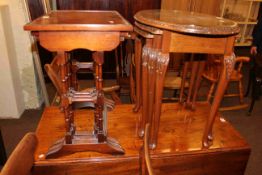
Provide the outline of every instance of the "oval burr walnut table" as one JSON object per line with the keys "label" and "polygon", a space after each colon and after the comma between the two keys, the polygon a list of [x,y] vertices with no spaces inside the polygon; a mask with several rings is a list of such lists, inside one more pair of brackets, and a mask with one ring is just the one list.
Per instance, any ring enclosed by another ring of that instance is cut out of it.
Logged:
{"label": "oval burr walnut table", "polygon": [[[54,77],[56,84],[56,88],[60,91],[61,99],[61,110],[63,111],[65,120],[65,137],[57,141],[50,147],[48,152],[43,156],[47,158],[51,156],[62,152],[93,151],[104,153],[119,153],[123,155],[124,151],[117,141],[114,139],[107,137],[107,117],[106,110],[108,106],[107,102],[111,102],[105,99],[103,91],[102,67],[104,60],[104,51],[110,51],[116,48],[127,32],[132,31],[133,27],[116,11],[53,11],[51,13],[41,17],[24,26],[24,29],[36,33],[42,46],[52,52],[58,52],[55,58],[58,65],[61,69],[56,73],[61,79]],[[87,49],[93,52],[94,69],[95,77],[95,89],[91,90],[88,92],[78,92],[73,89],[71,80],[70,59],[67,52],[78,48]],[[95,107],[94,116],[94,128],[92,132],[80,131],[82,132],[77,131],[74,121],[74,112],[72,108],[72,102],[86,102]],[[114,104],[109,104],[111,108]]]}
{"label": "oval burr walnut table", "polygon": [[[224,55],[223,68],[215,96],[210,108],[204,131],[202,141],[203,148],[208,148],[212,143],[213,138],[212,131],[214,121],[231,73],[234,67],[235,57],[233,49],[235,38],[239,31],[238,24],[230,20],[199,13],[171,10],[144,10],[135,14],[135,25],[134,29],[137,35],[145,39],[145,43],[142,50],[141,41],[138,36],[136,40],[137,45],[136,50],[136,64],[142,66],[137,66],[136,73],[138,77],[142,76],[142,80],[136,84],[138,94],[142,91],[142,102],[138,99],[134,110],[138,111],[139,107],[142,106],[142,117],[139,131],[139,135],[143,137],[145,124],[150,122],[151,128],[149,141],[151,148],[155,148],[157,143],[158,133],[159,128],[162,102],[163,85],[166,72],[169,61],[169,53],[173,52],[180,53],[220,54]],[[195,103],[197,95],[197,90],[200,85],[201,72],[203,71],[205,62],[200,61],[193,64],[187,102],[191,104],[197,110]],[[139,53],[143,52],[141,57]],[[142,82],[142,88],[140,84]],[[174,115],[175,118],[175,110]]]}

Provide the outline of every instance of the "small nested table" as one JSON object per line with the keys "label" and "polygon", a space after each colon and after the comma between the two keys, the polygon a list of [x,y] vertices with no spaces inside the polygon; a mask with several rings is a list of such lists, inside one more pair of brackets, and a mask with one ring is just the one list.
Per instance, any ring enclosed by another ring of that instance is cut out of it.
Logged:
{"label": "small nested table", "polygon": [[[103,153],[124,153],[124,151],[115,139],[107,137],[107,118],[106,109],[114,105],[104,97],[103,89],[102,68],[104,60],[103,51],[111,51],[117,47],[122,39],[126,36],[128,32],[133,30],[133,27],[116,11],[54,11],[49,14],[43,16],[24,26],[25,30],[33,31],[39,39],[40,44],[45,48],[53,52],[57,52],[56,61],[61,70],[57,73],[60,78],[54,77],[56,81],[56,85],[61,94],[61,110],[64,114],[65,122],[65,137],[55,142],[53,146],[50,147],[48,152],[44,157],[48,157],[64,151],[74,152],[81,151],[95,151]],[[85,92],[78,92],[73,89],[71,79],[70,58],[67,53],[72,50],[81,48],[93,51],[92,55],[94,63],[95,85],[95,89]],[[80,131],[82,132],[76,131],[74,121],[74,112],[72,106],[72,102],[86,102],[95,107],[94,116],[94,128],[92,132]],[[50,137],[52,137],[52,133],[50,133]]]}
{"label": "small nested table", "polygon": [[[225,19],[208,15],[191,12],[164,10],[145,10],[139,12],[134,16],[135,20],[135,31],[138,35],[145,39],[145,43],[142,50],[141,38],[137,37],[136,42],[136,65],[142,65],[136,67],[136,75],[138,80],[141,75],[143,81],[137,81],[137,94],[142,93],[142,100],[137,98],[137,103],[134,110],[138,111],[140,106],[142,106],[142,117],[140,125],[140,136],[144,135],[144,128],[146,123],[151,123],[150,139],[149,140],[151,148],[155,148],[157,143],[157,139],[160,121],[163,87],[164,80],[169,60],[169,53],[173,52],[182,53],[220,54],[224,56],[223,67],[214,99],[209,112],[209,116],[206,122],[206,126],[203,134],[202,145],[205,149],[212,144],[212,129],[214,121],[216,115],[225,90],[227,86],[230,75],[234,67],[235,60],[235,56],[233,52],[233,48],[236,35],[239,33],[239,28],[235,22]],[[201,74],[204,67],[204,62],[195,62],[192,67],[187,103],[194,106],[197,94],[197,90],[200,84]],[[142,52],[142,56],[140,56],[139,52]],[[196,105],[195,110],[198,110]],[[175,110],[174,115],[175,118]]]}

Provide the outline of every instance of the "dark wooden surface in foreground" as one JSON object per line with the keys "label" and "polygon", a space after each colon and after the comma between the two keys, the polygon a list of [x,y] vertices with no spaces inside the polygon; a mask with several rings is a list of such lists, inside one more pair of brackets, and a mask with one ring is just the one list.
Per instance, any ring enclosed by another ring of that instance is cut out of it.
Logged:
{"label": "dark wooden surface in foreground", "polygon": [[[162,110],[158,146],[156,150],[151,151],[152,164],[156,174],[197,174],[201,175],[206,174],[218,175],[227,174],[244,174],[245,167],[249,156],[250,150],[249,146],[236,130],[227,122],[217,117],[214,126],[214,141],[210,149],[202,149],[201,142],[206,119],[208,115],[209,107],[207,103],[199,103],[196,111],[185,110],[178,104],[164,104]],[[137,137],[138,121],[141,114],[134,114],[132,111],[132,105],[118,105],[113,111],[108,113],[109,122],[108,131],[108,135],[118,140],[120,144],[125,150],[125,155],[120,155],[116,156],[91,152],[83,152],[62,156],[58,158],[45,160],[41,158],[41,154],[45,154],[54,141],[64,136],[64,118],[62,113],[55,107],[46,108],[43,115],[36,132],[39,142],[35,155],[36,160],[34,170],[34,174],[42,175],[47,174],[54,174],[58,175],[67,174],[81,175],[96,174],[139,174],[139,151],[142,145],[142,140]],[[78,130],[91,130],[91,128],[87,128],[93,120],[93,112],[90,110],[78,110],[75,116]]]}

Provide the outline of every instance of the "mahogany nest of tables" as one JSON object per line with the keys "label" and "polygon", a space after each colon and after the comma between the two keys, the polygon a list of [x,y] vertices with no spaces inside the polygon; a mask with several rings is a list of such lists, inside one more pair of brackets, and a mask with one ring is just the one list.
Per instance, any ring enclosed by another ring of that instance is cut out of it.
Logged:
{"label": "mahogany nest of tables", "polygon": [[[200,13],[172,10],[157,10],[143,10],[135,14],[135,25],[134,30],[137,34],[136,43],[138,43],[136,49],[136,62],[142,66],[136,66],[136,77],[142,76],[141,81],[136,83],[136,87],[140,88],[137,92],[142,94],[142,100],[138,97],[134,111],[137,112],[142,105],[142,117],[139,136],[143,136],[145,124],[150,123],[151,128],[149,142],[151,148],[155,148],[157,144],[159,125],[161,113],[162,97],[165,76],[170,57],[170,53],[208,54],[219,54],[224,58],[223,67],[215,96],[209,112],[209,117],[207,118],[205,130],[203,134],[203,147],[207,148],[211,146],[213,141],[212,130],[214,120],[224,93],[228,83],[228,80],[233,70],[235,62],[235,56],[233,50],[235,38],[240,30],[236,22],[218,17]],[[191,106],[191,108],[197,110],[195,103],[197,96],[197,90],[199,89],[201,78],[205,63],[204,61],[196,61],[192,59],[192,69],[186,103],[187,106]],[[181,94],[183,94],[183,81],[181,87]],[[142,39],[146,41],[142,48]],[[140,82],[143,86],[139,85]],[[185,71],[183,74],[186,75]]]}

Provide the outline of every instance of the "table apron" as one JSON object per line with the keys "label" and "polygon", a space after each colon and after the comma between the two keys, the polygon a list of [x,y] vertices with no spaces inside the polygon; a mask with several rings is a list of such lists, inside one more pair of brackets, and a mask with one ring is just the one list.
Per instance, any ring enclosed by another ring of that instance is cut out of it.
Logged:
{"label": "table apron", "polygon": [[[230,40],[228,39],[232,37],[208,37],[192,35],[188,35],[177,33],[172,32],[174,33],[167,32],[171,35],[170,37],[169,52],[191,53],[198,53],[217,54],[225,54],[225,50],[226,50],[225,46],[227,46],[227,42],[234,42],[234,40]],[[163,36],[163,40],[165,43],[165,33]]]}
{"label": "table apron", "polygon": [[114,49],[119,45],[120,41],[120,32],[87,32],[83,31],[73,32],[74,31],[68,32],[57,32],[53,31],[55,32],[41,32],[39,33],[39,37],[40,43],[42,46],[50,51],[70,51],[74,49],[87,49],[93,51],[110,51]]}

